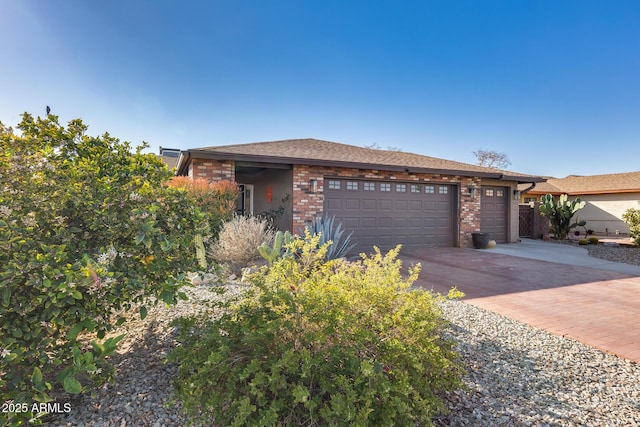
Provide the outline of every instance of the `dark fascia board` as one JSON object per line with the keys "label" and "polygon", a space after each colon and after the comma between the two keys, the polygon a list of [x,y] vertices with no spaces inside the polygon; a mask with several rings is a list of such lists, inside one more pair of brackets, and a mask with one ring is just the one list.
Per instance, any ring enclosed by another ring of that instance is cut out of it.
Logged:
{"label": "dark fascia board", "polygon": [[547,181],[546,179],[538,177],[513,176],[501,173],[481,172],[431,168],[420,168],[404,166],[400,166],[325,160],[317,159],[280,157],[261,155],[246,155],[233,153],[215,152],[200,150],[189,150],[182,151],[179,160],[177,173],[182,174],[186,169],[189,162],[190,158],[198,158],[222,160],[231,160],[245,162],[258,162],[264,164],[270,163],[275,164],[298,164],[320,166],[349,168],[352,169],[367,169],[398,172],[419,173],[466,176],[497,179],[507,181],[517,181],[518,183],[541,182]]}

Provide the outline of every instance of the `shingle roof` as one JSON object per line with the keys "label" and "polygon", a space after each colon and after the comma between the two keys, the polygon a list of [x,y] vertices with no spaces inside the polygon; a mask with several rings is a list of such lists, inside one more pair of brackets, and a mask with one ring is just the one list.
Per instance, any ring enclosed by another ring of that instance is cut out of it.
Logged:
{"label": "shingle roof", "polygon": [[214,146],[188,150],[182,153],[180,167],[185,167],[183,157],[188,154],[194,157],[206,156],[212,158],[238,159],[253,161],[308,164],[349,167],[370,168],[382,170],[402,170],[406,169],[417,172],[424,172],[447,173],[468,176],[482,176],[499,178],[515,181],[529,182],[544,180],[539,177],[427,156],[408,152],[374,149],[315,139],[293,139],[287,140],[260,142],[244,144],[220,146]]}
{"label": "shingle roof", "polygon": [[530,194],[561,194],[565,193],[569,195],[617,193],[640,192],[640,172],[627,172],[629,173],[606,174],[602,175],[578,176],[573,175],[563,178],[549,178],[546,182],[537,184],[535,188],[528,192]]}

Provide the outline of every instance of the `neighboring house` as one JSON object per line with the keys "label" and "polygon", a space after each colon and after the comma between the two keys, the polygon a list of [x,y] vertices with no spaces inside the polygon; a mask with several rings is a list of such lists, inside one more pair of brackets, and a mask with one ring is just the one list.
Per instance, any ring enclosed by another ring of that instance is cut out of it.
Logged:
{"label": "neighboring house", "polygon": [[159,147],[160,155],[161,159],[168,165],[169,171],[175,168],[177,164],[180,153],[180,149],[173,149],[169,148]]}
{"label": "neighboring house", "polygon": [[546,182],[537,183],[535,187],[525,192],[525,188],[521,187],[521,201],[525,203],[533,201],[539,201],[544,194],[551,194],[557,197],[563,194],[567,194],[570,200],[578,197],[586,203],[585,207],[577,212],[577,217],[587,222],[586,227],[599,234],[629,234],[629,225],[622,220],[623,213],[630,208],[640,208],[640,172],[584,176],[571,175],[565,178],[548,178]]}
{"label": "neighboring house", "polygon": [[324,213],[335,216],[359,244],[356,250],[367,251],[374,245],[386,250],[400,243],[406,249],[423,246],[471,246],[471,232],[488,232],[498,242],[515,242],[518,238],[518,184],[540,182],[542,178],[410,153],[366,148],[313,139],[296,139],[190,149],[180,153],[176,173],[210,181],[229,180],[237,182],[243,191],[239,206],[239,212],[258,215],[280,210],[282,214],[277,222],[278,227],[296,232]]}

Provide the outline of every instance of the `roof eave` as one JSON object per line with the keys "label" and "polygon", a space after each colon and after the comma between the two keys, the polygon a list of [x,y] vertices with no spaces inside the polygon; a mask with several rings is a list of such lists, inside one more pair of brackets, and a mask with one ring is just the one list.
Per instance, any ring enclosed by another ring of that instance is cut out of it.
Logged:
{"label": "roof eave", "polygon": [[317,166],[336,167],[355,169],[362,169],[381,170],[398,172],[415,173],[424,173],[492,178],[507,181],[516,181],[520,183],[543,182],[547,179],[531,176],[526,176],[510,175],[502,173],[490,172],[472,171],[466,170],[416,167],[354,162],[302,158],[244,154],[206,151],[204,150],[187,150],[181,152],[178,163],[177,173],[182,174],[185,172],[190,158],[198,158],[222,160],[229,160],[270,163],[283,164],[305,164]]}

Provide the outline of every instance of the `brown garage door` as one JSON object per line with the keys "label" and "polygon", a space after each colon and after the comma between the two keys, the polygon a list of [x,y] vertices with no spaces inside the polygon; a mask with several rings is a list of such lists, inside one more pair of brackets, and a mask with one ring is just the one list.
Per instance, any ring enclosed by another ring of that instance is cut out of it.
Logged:
{"label": "brown garage door", "polygon": [[456,187],[451,185],[385,181],[337,179],[327,178],[324,182],[324,211],[330,215],[336,215],[336,221],[341,222],[348,232],[354,231],[352,238],[358,242],[355,252],[369,251],[375,245],[385,250],[392,248],[401,243],[404,249],[423,246],[455,246],[455,237],[454,203],[456,199]]}
{"label": "brown garage door", "polygon": [[481,213],[481,231],[491,234],[491,239],[499,243],[507,243],[507,217],[508,211],[507,207],[508,199],[508,187],[504,187],[482,186]]}

